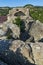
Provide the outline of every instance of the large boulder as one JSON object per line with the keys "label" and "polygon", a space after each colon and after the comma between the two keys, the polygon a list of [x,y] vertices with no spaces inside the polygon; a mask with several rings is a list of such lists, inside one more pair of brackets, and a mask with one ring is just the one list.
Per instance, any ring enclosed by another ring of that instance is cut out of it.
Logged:
{"label": "large boulder", "polygon": [[5,30],[4,32],[1,28],[0,31],[0,37],[4,36],[5,34]]}
{"label": "large boulder", "polygon": [[35,20],[31,19],[25,18],[27,19],[23,20],[25,25],[25,30],[28,31],[29,31],[29,30],[31,26],[34,21]]}
{"label": "large boulder", "polygon": [[23,41],[17,40],[14,41],[10,40],[0,40],[0,58],[1,60],[9,65],[35,65],[33,64],[39,65],[43,65],[43,43],[35,42],[37,43],[33,43],[27,42],[29,43],[24,43]]}
{"label": "large boulder", "polygon": [[7,34],[9,30],[8,30],[9,28],[12,32],[12,37],[16,39],[19,38],[20,34],[20,29],[17,25],[10,22],[5,22],[3,25],[3,30],[6,31],[6,35]]}
{"label": "large boulder", "polygon": [[7,26],[4,24],[3,23],[1,28],[0,26],[0,37],[6,36],[5,35],[7,31]]}
{"label": "large boulder", "polygon": [[4,61],[6,63],[10,65],[34,65],[35,62],[33,56],[31,47],[23,42],[24,41],[16,40],[12,42],[11,40],[0,40],[0,59]]}
{"label": "large boulder", "polygon": [[[34,60],[33,55],[31,51],[32,50],[29,45],[24,43],[25,42],[18,40],[14,40],[16,41],[13,41],[11,46],[10,49],[11,50],[14,52],[17,52],[18,57],[20,52],[24,57],[28,58],[26,59],[32,63],[34,63]],[[29,54],[29,52],[31,54],[31,58]],[[33,60],[32,61],[32,59],[33,59]],[[21,59],[21,61],[22,61],[22,60]],[[20,61],[19,60],[19,62],[20,62]]]}
{"label": "large boulder", "polygon": [[41,43],[37,42],[36,43],[32,43],[30,44],[32,48],[34,58],[36,65],[43,65],[43,43],[39,42]]}
{"label": "large boulder", "polygon": [[37,41],[41,40],[43,37],[43,25],[40,21],[36,20],[38,21],[34,22],[33,23],[31,26],[30,31],[29,29],[29,34],[34,37],[34,40]]}
{"label": "large boulder", "polygon": [[16,39],[16,38],[20,38],[20,28],[15,24],[11,24],[11,26],[9,27],[12,31],[13,32],[12,36]]}

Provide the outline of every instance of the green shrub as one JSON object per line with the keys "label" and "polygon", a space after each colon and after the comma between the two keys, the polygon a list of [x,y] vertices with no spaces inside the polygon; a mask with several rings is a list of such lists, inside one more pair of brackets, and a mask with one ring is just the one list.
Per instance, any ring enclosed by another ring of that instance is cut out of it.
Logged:
{"label": "green shrub", "polygon": [[13,19],[13,24],[19,25],[17,26],[21,28],[19,29],[22,31],[24,31],[24,24],[23,26],[24,22],[20,19],[22,18],[18,17],[14,20],[16,21],[15,23]]}
{"label": "green shrub", "polygon": [[21,25],[21,21],[20,17],[18,17],[15,19],[16,23],[14,23],[20,27]]}

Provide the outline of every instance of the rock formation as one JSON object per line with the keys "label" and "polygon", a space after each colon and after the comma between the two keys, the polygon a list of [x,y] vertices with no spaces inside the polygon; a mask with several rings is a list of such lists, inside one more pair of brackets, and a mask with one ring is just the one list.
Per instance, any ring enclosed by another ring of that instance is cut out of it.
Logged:
{"label": "rock formation", "polygon": [[32,43],[31,45],[33,52],[33,54],[36,65],[43,65],[43,43],[39,42],[35,42],[37,43]]}
{"label": "rock formation", "polygon": [[33,43],[28,42],[27,44],[22,41],[18,40],[13,41],[9,40],[0,40],[0,59],[4,61],[2,62],[4,62],[10,65],[15,65],[13,64],[18,65],[16,64],[21,65],[25,65],[26,63],[26,65],[30,64],[30,65],[34,64],[39,65],[43,65],[43,49],[42,51],[43,47],[43,43],[37,43],[39,42]]}
{"label": "rock formation", "polygon": [[24,65],[27,64],[25,65],[31,64],[31,65],[35,63],[32,52],[30,46],[26,44],[22,41],[18,40],[13,41],[13,42],[10,40],[3,40],[1,41],[0,42],[0,59],[1,59],[5,62],[10,65],[15,65],[13,64],[18,65],[16,64],[20,65]]}
{"label": "rock formation", "polygon": [[39,21],[38,20],[32,24],[30,30],[29,29],[29,34],[34,37],[34,40],[37,41],[41,40],[43,37],[43,24]]}
{"label": "rock formation", "polygon": [[[30,10],[27,8],[15,8],[11,10],[10,9],[8,16],[8,20],[1,25],[3,26],[0,26],[0,40],[1,38],[0,43],[0,65],[43,65],[43,24],[41,23],[39,22],[41,21],[36,20],[35,22],[32,18],[32,16],[31,18],[28,11]],[[15,22],[15,18],[19,17],[17,16],[20,16],[22,24],[21,27],[22,25],[22,31],[21,29],[16,23],[15,25],[16,20]],[[8,35],[8,40],[7,38]],[[10,40],[9,38],[10,35]],[[13,22],[14,21],[14,24]]]}

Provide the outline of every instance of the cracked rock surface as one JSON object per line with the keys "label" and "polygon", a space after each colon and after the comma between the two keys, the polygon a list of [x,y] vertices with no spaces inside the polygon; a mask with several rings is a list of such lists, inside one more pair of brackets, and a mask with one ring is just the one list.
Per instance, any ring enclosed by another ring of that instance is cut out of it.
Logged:
{"label": "cracked rock surface", "polygon": [[26,43],[20,40],[13,40],[15,41],[7,40],[0,40],[0,60],[4,62],[3,64],[6,63],[8,65],[36,65],[34,64],[39,65],[43,65],[43,43],[39,42],[34,43],[30,42]]}
{"label": "cracked rock surface", "polygon": [[[13,41],[9,40],[0,40],[0,60],[4,60],[2,61],[6,63],[9,65],[26,65],[31,64],[29,65],[34,65],[35,61],[34,62],[33,54],[31,50],[32,50],[30,46],[29,45],[24,43],[23,41],[17,40]],[[12,43],[11,44],[11,42],[12,42]]]}

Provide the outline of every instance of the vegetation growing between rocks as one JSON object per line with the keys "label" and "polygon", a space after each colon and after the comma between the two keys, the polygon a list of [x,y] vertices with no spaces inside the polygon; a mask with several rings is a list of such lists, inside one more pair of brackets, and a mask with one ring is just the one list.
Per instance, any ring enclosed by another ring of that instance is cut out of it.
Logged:
{"label": "vegetation growing between rocks", "polygon": [[20,26],[20,30],[23,31],[24,31],[24,29],[23,22],[19,16],[16,18],[15,19],[16,22],[15,23],[13,19],[13,24],[16,24],[19,28]]}
{"label": "vegetation growing between rocks", "polygon": [[16,18],[15,19],[16,22],[14,23],[20,27],[21,25],[21,21],[20,17],[18,17]]}

